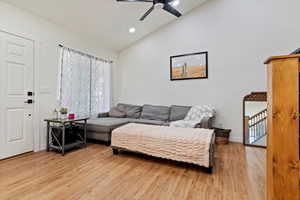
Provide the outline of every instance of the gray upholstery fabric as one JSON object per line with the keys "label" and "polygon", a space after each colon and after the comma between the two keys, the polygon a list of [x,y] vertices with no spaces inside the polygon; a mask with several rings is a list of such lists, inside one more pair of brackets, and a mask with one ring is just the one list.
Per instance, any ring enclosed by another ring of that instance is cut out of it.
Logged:
{"label": "gray upholstery fabric", "polygon": [[109,112],[109,117],[120,118],[125,118],[126,117],[126,113],[120,110],[116,107],[113,107]]}
{"label": "gray upholstery fabric", "polygon": [[201,123],[196,126],[196,128],[201,128],[212,129],[212,125],[213,121],[214,118],[206,118],[202,119]]}
{"label": "gray upholstery fabric", "polygon": [[167,121],[169,120],[169,116],[170,108],[166,106],[160,106],[148,105],[144,105],[143,108],[141,116],[142,119],[157,120],[163,121]]}
{"label": "gray upholstery fabric", "polygon": [[142,110],[142,107],[137,105],[124,104],[120,103],[117,106],[118,109],[123,112],[126,113],[126,117],[129,118],[139,118],[141,114]]}
{"label": "gray upholstery fabric", "polygon": [[155,120],[141,119],[128,119],[130,123],[139,123],[143,124],[156,125],[162,125],[166,122],[162,121]]}
{"label": "gray upholstery fabric", "polygon": [[182,106],[172,105],[170,111],[170,119],[168,120],[173,121],[183,120],[191,108],[192,107],[186,106]]}
{"label": "gray upholstery fabric", "polygon": [[170,122],[165,122],[161,125],[164,126],[170,126]]}
{"label": "gray upholstery fabric", "polygon": [[93,132],[89,131],[88,133],[87,131],[87,138],[90,139],[98,140],[108,142],[112,141],[111,140],[111,134],[109,133],[97,132]]}
{"label": "gray upholstery fabric", "polygon": [[87,131],[96,132],[109,132],[115,128],[116,128],[120,126],[128,123],[128,119],[124,118],[114,118],[108,117],[106,118],[102,118],[92,119],[88,120],[87,125]]}

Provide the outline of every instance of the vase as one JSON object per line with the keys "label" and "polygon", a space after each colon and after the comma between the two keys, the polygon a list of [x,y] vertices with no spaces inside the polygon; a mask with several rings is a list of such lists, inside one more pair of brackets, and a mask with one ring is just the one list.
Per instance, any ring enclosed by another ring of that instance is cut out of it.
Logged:
{"label": "vase", "polygon": [[67,119],[68,118],[67,113],[61,113],[61,119]]}

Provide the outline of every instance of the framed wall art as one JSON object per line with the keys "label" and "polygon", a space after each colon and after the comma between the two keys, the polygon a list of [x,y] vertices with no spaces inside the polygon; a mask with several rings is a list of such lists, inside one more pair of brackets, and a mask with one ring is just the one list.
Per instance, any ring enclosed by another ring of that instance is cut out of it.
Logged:
{"label": "framed wall art", "polygon": [[170,57],[170,79],[173,81],[177,80],[198,79],[207,79],[208,77],[208,52],[197,52],[199,53],[185,54],[181,55],[173,56]]}

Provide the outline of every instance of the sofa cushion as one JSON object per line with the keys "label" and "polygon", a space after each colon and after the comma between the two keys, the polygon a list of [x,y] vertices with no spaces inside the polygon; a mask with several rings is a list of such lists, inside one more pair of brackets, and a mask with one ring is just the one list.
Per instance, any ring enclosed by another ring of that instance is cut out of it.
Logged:
{"label": "sofa cushion", "polygon": [[125,112],[120,110],[116,107],[113,107],[109,112],[109,117],[118,118],[124,118],[126,117],[126,113]]}
{"label": "sofa cushion", "polygon": [[140,119],[128,119],[130,123],[137,123],[142,124],[157,125],[164,125],[165,122],[163,121],[156,120]]}
{"label": "sofa cushion", "polygon": [[170,108],[166,106],[160,106],[148,105],[144,105],[143,108],[141,116],[142,119],[156,120],[163,121],[168,121],[169,118]]}
{"label": "sofa cushion", "polygon": [[183,120],[186,116],[190,110],[192,108],[189,106],[184,106],[172,105],[170,111],[170,119],[168,120],[173,121]]}
{"label": "sofa cushion", "polygon": [[142,110],[142,107],[137,105],[125,104],[119,103],[117,106],[118,110],[119,110],[125,113],[127,118],[139,118],[141,114]]}
{"label": "sofa cushion", "polygon": [[116,118],[106,117],[108,118],[103,118],[91,119],[87,121],[87,131],[96,132],[109,132],[114,129],[118,127],[128,123],[129,122],[128,119],[124,118]]}

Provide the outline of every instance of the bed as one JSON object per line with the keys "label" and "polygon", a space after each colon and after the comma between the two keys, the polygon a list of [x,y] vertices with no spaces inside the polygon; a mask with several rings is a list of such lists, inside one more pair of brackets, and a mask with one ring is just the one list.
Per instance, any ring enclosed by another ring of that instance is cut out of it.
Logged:
{"label": "bed", "polygon": [[215,137],[214,130],[198,128],[184,128],[149,125],[130,123],[114,130],[112,133],[112,142],[111,144],[114,154],[118,154],[120,150],[141,153],[151,156],[183,162],[194,164],[200,166],[205,167],[209,173],[212,173],[214,162],[214,143]]}

